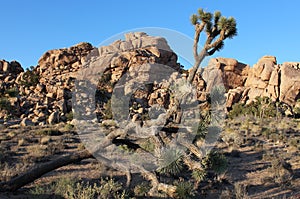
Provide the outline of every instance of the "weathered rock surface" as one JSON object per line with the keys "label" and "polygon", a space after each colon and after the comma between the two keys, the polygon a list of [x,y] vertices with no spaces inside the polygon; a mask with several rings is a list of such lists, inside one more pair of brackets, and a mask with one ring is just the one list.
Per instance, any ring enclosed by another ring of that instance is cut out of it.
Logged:
{"label": "weathered rock surface", "polygon": [[[25,71],[17,61],[8,62],[0,59],[0,95],[1,99],[0,120],[3,121],[9,118],[16,118],[23,125],[53,124],[59,122],[65,122],[72,119],[72,97],[75,79],[81,84],[80,80],[91,80],[91,89],[98,89],[96,93],[96,107],[90,104],[86,106],[85,113],[96,114],[100,120],[106,120],[111,118],[109,107],[111,102],[111,96],[115,86],[125,81],[126,86],[125,92],[132,94],[128,110],[133,121],[137,121],[142,117],[146,117],[149,112],[149,107],[158,105],[164,108],[168,117],[175,121],[178,117],[179,103],[169,91],[172,82],[186,79],[186,74],[182,73],[181,66],[177,62],[177,56],[172,50],[165,39],[161,37],[153,37],[141,32],[125,34],[125,41],[119,40],[110,45],[97,48],[88,43],[81,43],[69,48],[51,50],[42,55],[37,66]],[[251,103],[258,96],[265,96],[270,98],[274,101],[281,101],[293,107],[300,98],[300,63],[290,62],[278,64],[275,56],[264,56],[252,67],[230,58],[212,58],[207,67],[199,70],[193,83],[196,89],[196,94],[199,101],[206,101],[208,94],[213,86],[224,85],[226,90],[227,99],[226,106],[230,109],[235,102]],[[88,96],[81,95],[78,103],[89,103]],[[147,78],[149,82],[142,87],[136,89],[139,82],[144,82]],[[166,79],[156,83],[157,79]]]}
{"label": "weathered rock surface", "polygon": [[[270,98],[274,101],[278,101],[283,102],[291,106],[294,106],[296,102],[300,97],[300,84],[299,80],[300,74],[300,63],[292,62],[285,63],[281,64],[277,64],[276,57],[272,56],[264,56],[251,68],[247,68],[246,73],[249,75],[243,76],[244,83],[238,84],[234,84],[232,88],[226,87],[229,88],[227,95],[227,107],[230,108],[234,103],[238,102],[249,103],[253,101],[257,97],[266,97]],[[229,80],[232,75],[227,76],[223,75],[224,79],[224,85]],[[242,78],[236,77],[234,79],[240,79]],[[234,80],[230,80],[230,82],[235,82]]]}
{"label": "weathered rock surface", "polygon": [[207,93],[211,90],[213,86],[219,85],[223,85],[227,91],[233,89],[244,86],[246,80],[250,69],[248,65],[241,63],[234,59],[230,58],[212,58],[209,62],[207,67],[203,68],[202,71],[198,71],[196,75],[195,81],[193,83],[197,88],[199,94],[198,98],[201,100],[207,100]]}
{"label": "weathered rock surface", "polygon": [[[11,89],[10,93],[6,93],[7,99],[1,97],[10,103],[6,107],[11,117],[23,118],[21,125],[25,126],[33,124],[42,124],[58,122],[62,120],[57,119],[71,112],[71,107],[70,103],[72,96],[71,89],[73,88],[74,78],[77,72],[80,68],[85,60],[85,58],[94,48],[91,44],[85,43],[80,43],[80,44],[67,48],[47,51],[39,60],[39,65],[24,72],[24,71],[20,64],[14,61],[10,63],[4,61],[0,61],[0,76],[1,82],[3,78],[3,84],[1,84],[5,91],[4,93]],[[60,110],[60,112],[56,112],[56,110]]]}
{"label": "weathered rock surface", "polygon": [[15,80],[19,74],[23,72],[24,71],[20,64],[16,61],[14,61],[8,62],[4,60],[0,60],[0,91],[2,94],[6,90],[14,88],[16,86],[15,84]]}
{"label": "weathered rock surface", "polygon": [[[170,77],[173,72],[178,76],[181,68],[177,61],[177,55],[173,52],[164,38],[160,37],[153,37],[141,32],[125,34],[125,41],[119,40],[108,46],[104,46],[93,52],[87,64],[88,67],[83,70],[79,74],[77,80],[82,81],[89,80],[88,85],[83,86],[82,91],[76,90],[76,98],[80,98],[78,106],[82,107],[86,110],[82,110],[83,113],[93,114],[89,105],[90,103],[87,99],[88,89],[92,87],[96,87],[101,91],[105,88],[105,92],[100,93],[96,100],[97,106],[96,114],[99,120],[110,119],[105,114],[108,104],[111,103],[111,97],[114,87],[124,87],[125,95],[132,94],[132,99],[122,99],[128,102],[127,107],[122,107],[124,113],[129,111],[133,120],[140,118],[146,111],[146,107],[155,104],[160,104],[166,108],[170,105],[168,94],[163,90],[167,90],[170,85],[167,83],[155,83],[155,80],[162,80]],[[146,81],[148,85],[138,85]],[[98,74],[103,74],[101,78]],[[129,105],[130,110],[127,110]],[[124,97],[122,94],[120,97]]]}
{"label": "weathered rock surface", "polygon": [[[88,78],[88,74],[92,74],[97,76],[98,89],[104,89],[106,90],[98,110],[102,111],[106,109],[107,105],[107,100],[110,96],[112,91],[112,85],[116,84],[125,73],[134,74],[137,72],[134,68],[145,64],[155,64],[168,66],[175,71],[179,71],[181,67],[177,62],[177,55],[172,51],[164,38],[148,36],[146,33],[130,33],[125,35],[125,41],[117,41],[108,46],[103,46],[98,49],[87,43],[83,43],[67,48],[47,51],[38,62],[38,66],[30,70],[25,72],[19,69],[13,61],[12,67],[8,67],[1,62],[1,67],[4,66],[6,75],[14,71],[17,73],[6,81],[13,80],[18,93],[17,99],[11,107],[19,110],[17,114],[13,113],[13,117],[22,118],[23,122],[22,125],[27,125],[29,120],[35,124],[53,124],[58,122],[65,121],[69,118],[68,114],[72,111],[72,93],[74,86],[75,78],[81,79]],[[165,85],[150,85],[148,92],[142,99],[142,91],[134,93],[140,97],[139,103],[148,104],[148,100],[152,103],[159,103],[168,106],[168,99],[165,95],[160,95],[159,89],[165,88]],[[132,110],[132,114],[135,112],[140,115],[145,111],[140,107],[136,110]],[[89,66],[87,73],[83,72],[78,74],[79,69]],[[149,92],[154,89],[159,94],[149,97]],[[87,112],[94,113],[94,107],[91,107]],[[3,117],[7,115],[7,109],[6,111]],[[103,73],[102,78],[98,75]],[[83,99],[80,103],[85,103]],[[158,75],[161,70],[156,72]]]}
{"label": "weathered rock surface", "polygon": [[281,75],[280,84],[280,93],[279,100],[291,105],[295,105],[297,100],[300,99],[300,63],[290,62],[286,62],[285,64],[284,62],[280,68]]}
{"label": "weathered rock surface", "polygon": [[275,56],[264,56],[251,68],[247,65],[238,62],[237,60],[228,58],[212,58],[209,63],[208,66],[203,69],[197,75],[194,82],[200,94],[199,97],[200,100],[206,100],[206,93],[216,84],[224,85],[227,91],[227,100],[226,104],[227,108],[231,108],[233,104],[239,102],[246,103],[250,103],[257,97],[266,97],[270,98],[274,101],[278,101],[283,102],[291,106],[294,106],[297,100],[300,99],[300,63],[294,62],[287,62],[282,64],[278,64]]}

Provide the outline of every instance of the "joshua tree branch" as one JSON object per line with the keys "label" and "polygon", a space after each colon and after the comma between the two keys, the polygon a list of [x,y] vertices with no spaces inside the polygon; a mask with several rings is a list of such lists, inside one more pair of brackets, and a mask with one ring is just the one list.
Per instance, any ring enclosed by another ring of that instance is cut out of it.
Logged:
{"label": "joshua tree branch", "polygon": [[[214,16],[210,13],[203,12],[203,9],[199,9],[199,13],[192,15],[191,20],[192,23],[195,27],[195,32],[193,48],[193,52],[195,60],[194,66],[190,69],[188,79],[188,83],[192,83],[199,66],[205,57],[211,55],[220,50],[223,46],[223,41],[228,38],[232,38],[237,35],[236,23],[234,18],[230,17],[229,18],[221,17],[221,12],[215,12]],[[206,28],[207,38],[204,47],[198,55],[198,46],[200,35],[204,28]],[[216,40],[216,38],[219,34],[219,36]]]}
{"label": "joshua tree branch", "polygon": [[219,37],[216,41],[211,44],[207,45],[206,48],[207,51],[211,49],[216,48],[221,42],[225,40],[225,30],[221,30]]}
{"label": "joshua tree branch", "polygon": [[201,23],[200,25],[199,23],[195,25],[195,29],[194,42],[193,48],[194,58],[197,59],[198,57],[198,45],[200,37],[200,35],[203,30],[205,26],[205,23]]}

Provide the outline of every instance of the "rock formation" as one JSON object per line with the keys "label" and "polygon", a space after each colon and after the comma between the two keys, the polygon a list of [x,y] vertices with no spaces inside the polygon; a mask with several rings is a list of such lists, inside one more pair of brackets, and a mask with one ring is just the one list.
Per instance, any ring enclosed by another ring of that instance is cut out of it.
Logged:
{"label": "rock formation", "polygon": [[[299,98],[300,100],[300,66],[299,68],[300,63],[292,62],[288,62],[281,64],[277,64],[276,57],[272,56],[264,56],[251,68],[244,64],[238,63],[235,59],[217,58],[211,59],[208,66],[202,73],[202,78],[204,79],[204,83],[200,81],[199,85],[207,85],[205,90],[209,89],[210,82],[215,81],[208,78],[208,74],[212,74],[214,70],[220,73],[219,77],[222,77],[220,81],[222,80],[227,91],[227,108],[231,108],[233,104],[238,102],[251,103],[257,97],[267,97],[275,101],[279,101],[287,104],[290,106],[294,106]],[[229,72],[226,70],[230,69]]]}
{"label": "rock formation", "polygon": [[20,64],[16,61],[8,62],[4,60],[0,60],[0,90],[3,94],[4,90],[6,90],[12,88],[15,86],[15,80],[20,73],[24,71]]}
{"label": "rock formation", "polygon": [[[111,98],[114,87],[125,87],[125,93],[132,94],[131,99],[125,99],[124,95],[119,96],[125,102],[129,103],[119,109],[125,109],[117,113],[130,111],[130,115],[134,121],[146,114],[146,109],[149,105],[158,104],[162,105],[166,108],[168,108],[170,101],[168,94],[164,91],[167,90],[169,85],[162,83],[155,83],[155,80],[167,78],[166,76],[176,72],[178,76],[182,67],[177,62],[177,55],[173,52],[164,38],[148,36],[146,33],[126,33],[124,41],[119,40],[108,46],[103,46],[91,53],[89,62],[85,65],[89,66],[78,75],[78,81],[84,81],[88,80],[88,86],[83,87],[82,90],[84,93],[76,97],[80,98],[78,106],[82,107],[85,110],[78,110],[81,112],[92,114],[91,108],[87,108],[90,103],[82,97],[89,94],[86,93],[93,83],[95,88],[97,86],[98,94],[96,97],[96,104],[97,108],[96,113],[99,120],[110,119],[112,115],[111,110],[107,111],[107,107],[111,105]],[[146,85],[140,83],[147,81]],[[82,93],[78,89],[77,94]],[[102,76],[96,75],[101,73]],[[112,105],[114,110],[115,104]],[[83,102],[87,103],[83,106]]]}
{"label": "rock formation", "polygon": [[[17,61],[8,62],[0,59],[0,122],[13,118],[17,121],[9,124],[20,123],[24,125],[43,125],[69,121],[72,117],[72,96],[75,79],[82,80],[96,76],[96,94],[97,102],[96,114],[100,120],[111,118],[110,100],[114,86],[120,82],[125,73],[131,77],[136,77],[135,84],[137,80],[142,82],[144,77],[136,69],[140,66],[144,66],[143,70],[149,72],[147,64],[166,66],[174,72],[166,71],[163,67],[152,67],[153,80],[142,88],[133,90],[130,86],[126,88],[128,92],[132,92],[129,110],[132,120],[137,120],[141,117],[146,117],[150,106],[157,104],[168,110],[170,115],[174,113],[173,120],[176,120],[176,110],[178,113],[178,103],[169,91],[170,82],[164,81],[157,83],[153,79],[166,78],[158,75],[170,73],[173,79],[185,79],[187,74],[182,70],[181,65],[177,63],[177,56],[172,50],[164,38],[150,36],[145,33],[130,33],[125,35],[125,41],[119,40],[110,45],[97,48],[88,43],[81,43],[69,48],[51,50],[42,55],[37,66],[25,71]],[[198,71],[193,84],[196,89],[199,102],[206,101],[210,90],[215,84],[225,85],[227,99],[226,105],[229,110],[236,102],[250,103],[258,96],[265,96],[270,98],[274,101],[279,101],[293,107],[300,98],[300,63],[290,62],[278,64],[275,56],[264,56],[252,67],[230,58],[212,58],[207,67]],[[88,110],[92,113],[95,110]]]}
{"label": "rock formation", "polygon": [[[0,68],[3,69],[2,79],[8,78],[4,82],[12,81],[18,95],[14,98],[15,102],[10,108],[12,110],[18,110],[17,113],[13,111],[6,111],[1,117],[3,119],[10,113],[10,117],[17,119],[20,123],[23,119],[22,125],[28,125],[32,124],[37,125],[51,124],[59,122],[64,122],[68,120],[72,111],[72,91],[74,84],[76,78],[86,78],[77,74],[79,70],[90,65],[88,62],[93,61],[93,56],[102,62],[89,69],[91,74],[99,74],[98,71],[103,71],[103,75],[96,80],[98,81],[105,77],[102,82],[98,85],[98,89],[106,89],[107,98],[112,91],[112,85],[117,83],[124,73],[128,71],[135,72],[133,68],[144,64],[159,64],[167,66],[171,68],[175,71],[179,71],[181,68],[177,61],[177,55],[172,51],[164,38],[148,36],[146,33],[130,33],[125,35],[125,41],[117,41],[108,46],[104,46],[98,49],[87,43],[81,43],[69,48],[50,50],[43,55],[38,62],[38,66],[24,71],[17,62],[1,62]],[[144,103],[158,103],[167,104],[165,96],[160,94],[153,94]],[[107,101],[102,99],[99,113],[102,118],[101,112],[105,110]],[[151,90],[158,93],[158,89],[162,89],[162,85],[152,86]],[[136,91],[135,95],[142,95]],[[9,96],[9,100],[14,99]]]}
{"label": "rock formation", "polygon": [[236,88],[244,86],[246,80],[250,69],[249,65],[241,63],[234,59],[230,58],[212,58],[209,62],[207,67],[203,68],[202,70],[197,73],[195,80],[193,83],[196,86],[199,93],[199,100],[207,100],[207,94],[215,84],[224,85],[226,91]]}
{"label": "rock formation", "polygon": [[[72,95],[71,91],[76,73],[82,65],[85,58],[94,47],[87,43],[81,43],[69,48],[48,51],[39,59],[39,65],[25,71],[22,68],[17,62],[12,62],[9,64],[1,61],[1,68],[3,68],[3,73],[6,77],[6,79],[10,78],[12,82],[11,83],[18,94],[15,96],[8,96],[8,100],[10,101],[10,117],[13,118],[23,120],[22,125],[29,125],[46,124],[50,116],[58,112],[59,121],[67,121],[66,114],[71,112],[71,101]],[[50,120],[58,122],[57,118]],[[5,118],[4,114],[1,118]],[[15,102],[11,103],[13,99]]]}

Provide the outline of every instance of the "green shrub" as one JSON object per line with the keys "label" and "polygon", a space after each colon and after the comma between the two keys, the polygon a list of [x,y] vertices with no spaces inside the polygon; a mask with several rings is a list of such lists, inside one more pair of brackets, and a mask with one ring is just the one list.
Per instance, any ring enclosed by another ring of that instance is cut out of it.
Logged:
{"label": "green shrub", "polygon": [[42,129],[36,132],[36,134],[41,135],[55,136],[62,135],[62,132],[56,129],[46,128],[44,129]]}
{"label": "green shrub", "polygon": [[300,107],[297,107],[293,109],[294,114],[296,118],[300,118]]}
{"label": "green shrub", "polygon": [[149,138],[145,140],[145,141],[140,144],[140,147],[147,151],[152,153],[155,152],[155,146],[156,148],[154,138],[150,137]]}
{"label": "green shrub", "polygon": [[29,191],[30,194],[35,195],[47,194],[51,195],[56,194],[58,199],[60,196],[69,199],[91,199],[96,198],[119,199],[125,199],[126,197],[125,191],[122,191],[122,186],[118,183],[111,179],[110,180],[106,179],[106,180],[101,179],[99,184],[93,183],[95,184],[86,183],[82,181],[79,183],[78,179],[72,178],[61,178],[53,183],[47,186],[41,186],[39,185]]}
{"label": "green shrub", "polygon": [[16,88],[13,88],[5,90],[5,92],[4,93],[8,95],[10,97],[17,97],[19,93],[18,89]]}
{"label": "green shrub", "polygon": [[263,127],[261,133],[265,138],[269,139],[270,138],[272,134],[278,134],[276,129],[268,128],[264,127],[264,129]]}
{"label": "green shrub", "polygon": [[67,121],[72,121],[73,119],[73,113],[71,110],[70,112],[65,114],[65,115],[67,119]]}
{"label": "green shrub", "polygon": [[9,111],[13,109],[12,108],[11,104],[8,99],[9,98],[3,97],[1,98],[0,99],[0,108],[1,110],[5,110]]}
{"label": "green shrub", "polygon": [[193,184],[191,182],[181,181],[177,181],[173,184],[176,186],[176,190],[175,192],[176,196],[175,197],[179,199],[190,199],[194,197],[195,196],[195,192]]}
{"label": "green shrub", "polygon": [[74,125],[67,123],[64,128],[64,130],[69,131],[73,131],[75,129]]}
{"label": "green shrub", "polygon": [[143,197],[141,196],[146,196],[148,192],[149,192],[151,188],[150,184],[146,182],[143,182],[141,183],[136,186],[135,185],[134,192],[135,196],[139,196]]}
{"label": "green shrub", "polygon": [[215,152],[211,152],[208,157],[209,159],[210,167],[216,174],[220,174],[225,172],[226,171],[228,166],[228,162],[225,156],[222,154],[218,152],[214,151]]}
{"label": "green shrub", "polygon": [[34,86],[36,86],[39,82],[40,77],[37,71],[32,67],[29,69],[27,69],[23,76],[23,80],[21,81],[21,85],[23,85],[27,87]]}
{"label": "green shrub", "polygon": [[280,106],[267,97],[257,97],[253,102],[247,105],[246,105],[242,103],[238,103],[233,105],[232,108],[228,114],[228,117],[232,119],[236,117],[244,115],[244,116],[248,115],[252,115],[256,117],[264,118],[275,117],[278,115],[279,111],[277,106]]}
{"label": "green shrub", "polygon": [[117,182],[116,182],[112,179],[102,179],[101,178],[100,183],[98,198],[116,199],[125,199],[127,196],[126,192],[123,189],[121,184]]}
{"label": "green shrub", "polygon": [[105,106],[104,115],[104,117],[102,118],[107,119],[112,119],[113,117],[112,113],[111,100],[108,100],[108,101]]}
{"label": "green shrub", "polygon": [[290,138],[289,145],[289,146],[300,149],[300,138],[292,138],[291,140]]}
{"label": "green shrub", "polygon": [[200,182],[204,180],[205,180],[207,174],[207,170],[205,169],[196,169],[192,171],[192,176],[195,180],[196,182]]}

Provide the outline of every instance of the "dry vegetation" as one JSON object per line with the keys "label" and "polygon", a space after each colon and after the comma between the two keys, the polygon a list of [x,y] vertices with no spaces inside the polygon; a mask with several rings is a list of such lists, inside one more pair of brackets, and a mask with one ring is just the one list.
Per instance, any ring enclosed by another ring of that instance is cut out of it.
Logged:
{"label": "dry vegetation", "polygon": [[[178,169],[181,173],[172,173],[172,169],[157,174],[166,181],[171,181],[176,187],[175,198],[291,198],[299,198],[300,186],[300,156],[298,152],[300,148],[300,123],[299,119],[283,117],[279,118],[260,118],[252,116],[238,116],[231,119],[227,119],[219,142],[215,149],[223,156],[217,156],[215,168],[211,168],[204,174],[195,170],[190,177],[178,163]],[[123,172],[115,170],[93,159],[87,159],[78,163],[65,166],[48,173],[32,183],[25,186],[14,193],[2,193],[0,198],[113,198],[146,198],[151,188],[151,184],[138,173],[132,174],[132,181],[129,187],[126,187],[126,176]],[[43,127],[3,128],[0,133],[0,181],[7,181],[32,167],[52,160],[60,156],[85,149],[71,125],[59,124],[61,125]],[[157,198],[169,198],[162,192],[157,192]],[[172,175],[163,175],[170,172]],[[145,147],[152,148],[149,144]]]}

